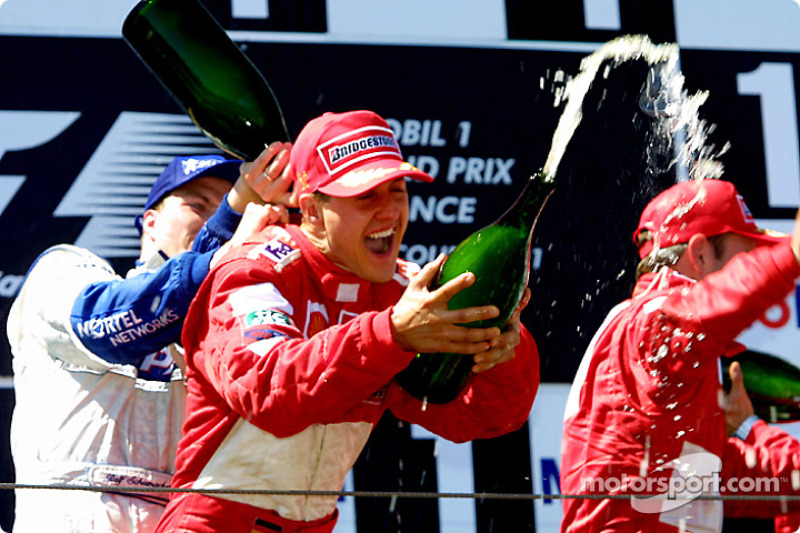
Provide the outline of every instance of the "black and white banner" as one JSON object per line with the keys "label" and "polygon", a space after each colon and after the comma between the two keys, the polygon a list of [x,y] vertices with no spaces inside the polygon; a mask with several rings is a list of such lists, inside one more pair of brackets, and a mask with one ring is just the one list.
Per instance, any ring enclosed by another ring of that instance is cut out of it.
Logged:
{"label": "black and white banner", "polygon": [[[800,144],[798,140],[797,79],[800,60],[800,4],[792,0],[562,0],[558,3],[504,0],[204,0],[207,6],[269,81],[282,106],[292,137],[307,121],[323,112],[370,108],[390,120],[406,157],[437,178],[432,185],[411,184],[411,225],[402,254],[422,264],[451,249],[464,236],[494,220],[509,206],[530,174],[542,168],[560,114],[555,87],[579,70],[581,60],[609,39],[626,34],[648,34],[654,42],[678,42],[687,91],[709,91],[700,116],[716,126],[710,141],[721,147],[731,144],[724,156],[725,178],[736,183],[761,225],[788,232],[800,201]],[[174,155],[217,150],[188,119],[120,37],[121,23],[134,4],[132,0],[0,0],[0,322],[5,330],[5,317],[29,265],[42,250],[55,243],[76,243],[107,257],[123,272],[138,253],[138,238],[133,223],[154,178]],[[503,438],[457,446],[387,416],[380,424],[344,489],[557,494],[561,413],[568,388],[588,341],[610,307],[630,293],[637,256],[629,239],[648,194],[634,183],[596,183],[587,177],[560,185],[546,208],[535,237],[531,286],[535,296],[522,318],[540,345],[543,385],[527,427]],[[491,531],[556,531],[560,517],[559,500],[361,499],[343,498],[338,532],[395,531],[459,533]],[[794,294],[742,337],[751,347],[800,363],[798,303]],[[4,335],[0,347],[0,482],[14,481],[7,436],[13,396],[9,347]],[[13,519],[13,494],[0,490],[0,527],[9,532]]]}

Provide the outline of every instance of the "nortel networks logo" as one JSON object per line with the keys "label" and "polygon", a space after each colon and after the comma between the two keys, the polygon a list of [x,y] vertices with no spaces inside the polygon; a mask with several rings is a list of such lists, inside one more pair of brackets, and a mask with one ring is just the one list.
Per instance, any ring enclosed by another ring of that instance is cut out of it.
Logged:
{"label": "nortel networks logo", "polygon": [[582,492],[593,494],[630,495],[631,505],[636,511],[646,514],[665,513],[679,508],[702,496],[715,496],[727,494],[750,494],[759,495],[778,494],[780,489],[780,479],[772,477],[728,477],[723,479],[720,474],[722,465],[720,458],[713,454],[704,452],[684,455],[660,466],[644,477],[623,474],[619,477],[598,478],[584,481]]}

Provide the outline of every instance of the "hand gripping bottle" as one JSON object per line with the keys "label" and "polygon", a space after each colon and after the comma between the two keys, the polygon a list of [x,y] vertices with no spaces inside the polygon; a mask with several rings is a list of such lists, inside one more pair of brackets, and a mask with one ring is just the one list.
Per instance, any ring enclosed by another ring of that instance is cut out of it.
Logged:
{"label": "hand gripping bottle", "polygon": [[122,35],[139,57],[201,130],[219,147],[230,154],[248,161],[254,160],[269,143],[277,140],[288,141],[289,137],[280,107],[270,87],[259,71],[229,37],[221,26],[198,0],[140,0],[123,22]]}
{"label": "hand gripping bottle", "polygon": [[756,415],[767,422],[774,423],[794,422],[800,420],[800,368],[782,358],[756,351],[748,350],[731,359],[723,358],[723,380],[725,388],[729,391],[730,383],[728,368],[731,362],[738,361],[741,366],[745,388],[751,401]]}
{"label": "hand gripping bottle", "polygon": [[[458,244],[442,266],[433,288],[441,286],[464,272],[473,272],[476,277],[475,283],[457,294],[449,301],[448,308],[455,309],[483,305],[496,305],[500,311],[499,316],[493,319],[462,324],[467,327],[481,328],[497,326],[502,327],[514,313],[528,284],[530,268],[530,252],[533,229],[544,205],[554,189],[553,177],[539,172],[532,176],[515,202],[497,221],[475,232]],[[417,354],[410,365],[396,376],[398,383],[413,396],[428,403],[442,404],[454,400],[468,384],[472,375],[473,355],[449,353]]]}

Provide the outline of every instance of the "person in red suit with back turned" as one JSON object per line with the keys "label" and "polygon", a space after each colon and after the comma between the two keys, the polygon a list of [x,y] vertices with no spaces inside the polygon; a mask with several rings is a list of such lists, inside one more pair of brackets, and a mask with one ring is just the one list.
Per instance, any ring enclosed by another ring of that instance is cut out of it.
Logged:
{"label": "person in red suit with back turned", "polygon": [[[443,256],[422,268],[398,259],[400,245],[408,223],[409,203],[405,180],[432,181],[431,177],[404,161],[391,129],[382,118],[370,111],[327,113],[311,121],[299,134],[289,157],[302,214],[301,225],[270,226],[259,239],[232,252],[211,272],[190,308],[183,336],[187,362],[187,419],[179,446],[173,487],[184,489],[338,491],[384,410],[456,442],[498,436],[521,427],[527,419],[539,384],[538,353],[532,337],[520,323],[518,311],[505,328],[464,328],[461,324],[497,316],[494,305],[448,311],[447,300],[474,281],[474,274],[464,274],[435,290],[427,289],[442,263]],[[266,493],[174,494],[156,531],[163,532],[332,532],[337,517],[336,496]],[[427,405],[411,397],[392,379],[420,352],[456,352],[474,358],[476,377],[458,399],[445,405]]]}
{"label": "person in red suit with back turned", "polygon": [[[756,454],[756,463],[745,464],[746,451],[727,436],[719,359],[743,350],[736,337],[773,305],[783,300],[794,288],[795,279],[800,275],[800,222],[790,239],[761,231],[732,183],[708,179],[678,183],[657,196],[642,214],[654,213],[652,222],[643,226],[652,233],[652,248],[641,251],[647,258],[631,298],[614,307],[591,341],[573,383],[564,416],[561,474],[561,493],[591,497],[565,499],[561,532],[615,531],[620,532],[720,532],[724,507],[719,499],[696,498],[718,494],[718,484],[703,484],[696,493],[685,486],[668,499],[662,496],[691,477],[714,480],[738,473],[788,475],[792,462],[776,463],[776,446],[749,446]],[[778,513],[779,503],[761,503],[761,515]],[[753,427],[754,434],[763,431],[762,421]],[[592,498],[608,494],[614,498]]]}
{"label": "person in red suit with back turned", "polygon": [[[728,436],[725,453],[729,460],[724,460],[722,474],[725,479],[746,477],[752,479],[759,477],[769,480],[788,475],[800,465],[800,443],[790,435],[777,428],[771,427],[757,417],[744,385],[744,380],[740,364],[734,361],[728,369],[731,386],[722,403],[725,415],[725,425]],[[800,511],[784,515],[785,508],[778,510],[773,505],[760,499],[751,501],[736,499],[724,500],[724,517],[729,518],[744,518],[744,522],[736,521],[723,523],[724,530],[749,531],[756,527],[765,527],[766,521],[774,521],[775,533],[792,533],[800,529]],[[650,202],[642,212],[633,240],[638,250],[641,261],[637,268],[637,279],[646,272],[651,272],[655,264],[649,256],[653,249],[653,235],[666,217],[670,216],[673,208],[669,195],[664,195],[657,201]],[[750,464],[741,458],[750,459]]]}

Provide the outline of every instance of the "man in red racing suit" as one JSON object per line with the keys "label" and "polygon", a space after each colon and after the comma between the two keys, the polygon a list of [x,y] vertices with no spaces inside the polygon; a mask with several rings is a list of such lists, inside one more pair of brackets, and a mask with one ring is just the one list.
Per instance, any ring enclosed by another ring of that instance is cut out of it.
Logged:
{"label": "man in red racing suit", "polygon": [[[657,273],[645,273],[638,281],[633,297],[614,308],[593,338],[576,375],[564,415],[561,475],[561,493],[572,495],[609,495],[613,498],[565,498],[561,531],[720,532],[723,510],[720,500],[696,498],[719,494],[719,485],[732,475],[754,475],[753,462],[747,460],[744,447],[726,436],[718,358],[738,353],[743,347],[735,341],[737,335],[790,293],[800,272],[800,235],[796,228],[793,240],[772,238],[759,230],[732,184],[719,180],[678,183],[652,202],[667,200],[666,213],[653,235],[654,253],[664,252],[665,264]],[[779,471],[778,448],[760,448],[749,456],[774,475]],[[746,506],[726,506],[726,514],[751,514]],[[707,482],[698,487],[688,482],[693,477]],[[764,511],[780,512],[776,507],[762,504]],[[685,244],[685,249],[677,252],[669,248]]]}
{"label": "man in red racing suit", "polygon": [[[249,244],[231,255],[206,279],[190,309],[183,336],[187,357],[187,420],[179,447],[173,486],[183,489],[302,491],[338,491],[384,410],[456,442],[498,436],[520,427],[528,417],[539,383],[537,350],[530,334],[519,323],[518,313],[511,321],[512,331],[467,330],[454,324],[469,322],[461,311],[443,311],[448,296],[439,290],[455,292],[462,284],[427,292],[441,258],[415,275],[419,267],[396,258],[407,217],[406,177],[427,181],[433,179],[402,160],[394,138],[384,120],[369,111],[326,114],[308,124],[297,138],[289,161],[300,192],[303,226],[268,227],[259,242]],[[225,532],[277,531],[330,532],[336,521],[336,496],[242,492],[219,494],[177,493],[172,497],[157,531]],[[466,345],[476,349],[476,367],[500,365],[478,375],[458,399],[446,405],[425,404],[410,396],[392,380],[428,342],[453,342],[463,334]],[[350,255],[341,255],[335,224],[357,225],[364,219],[366,239],[345,243]],[[326,229],[325,239],[306,227],[315,216]],[[331,154],[326,171],[312,169],[319,154]],[[343,217],[334,216],[335,208],[343,203],[356,208]],[[327,195],[309,206],[308,190]],[[463,312],[488,317],[486,308],[472,308]],[[416,340],[408,344],[410,327]],[[350,194],[336,188],[354,187]]]}

